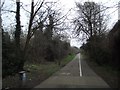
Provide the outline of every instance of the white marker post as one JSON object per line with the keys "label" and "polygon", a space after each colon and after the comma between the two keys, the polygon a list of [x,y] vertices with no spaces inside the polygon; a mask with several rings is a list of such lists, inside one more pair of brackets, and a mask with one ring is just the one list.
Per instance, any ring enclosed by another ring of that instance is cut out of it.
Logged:
{"label": "white marker post", "polygon": [[80,54],[79,52],[79,67],[80,77],[82,77],[82,72],[81,65]]}

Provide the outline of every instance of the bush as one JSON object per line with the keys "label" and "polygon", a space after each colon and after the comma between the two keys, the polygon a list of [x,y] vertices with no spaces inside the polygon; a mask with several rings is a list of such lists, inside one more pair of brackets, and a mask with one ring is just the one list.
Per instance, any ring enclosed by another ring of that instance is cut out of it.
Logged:
{"label": "bush", "polygon": [[91,38],[86,41],[88,42],[81,47],[86,53],[87,54],[88,54],[92,61],[94,61],[99,65],[104,65],[109,64],[109,60],[111,59],[109,50],[108,49],[103,43],[103,40],[106,40],[105,37],[95,36]]}
{"label": "bush", "polygon": [[9,75],[16,75],[14,74],[18,72],[20,67],[19,66],[21,62],[20,61],[20,57],[16,57],[15,50],[15,46],[14,41],[10,41],[10,38],[7,38],[10,36],[8,34],[4,34],[3,32],[2,37],[2,76],[3,78]]}

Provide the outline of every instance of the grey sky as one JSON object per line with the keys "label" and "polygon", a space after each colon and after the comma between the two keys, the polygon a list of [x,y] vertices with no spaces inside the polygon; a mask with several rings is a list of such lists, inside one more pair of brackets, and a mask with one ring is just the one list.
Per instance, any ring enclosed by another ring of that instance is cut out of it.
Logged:
{"label": "grey sky", "polygon": [[[75,2],[82,2],[82,3],[86,1],[93,1],[97,3],[102,3],[107,6],[112,6],[118,3],[119,0],[58,0],[61,2],[60,6],[65,9],[64,10],[65,14],[70,8],[75,8]],[[109,28],[113,28],[112,27],[114,24],[118,19],[118,12],[117,8],[112,8],[108,10],[109,15],[110,13],[111,20],[107,23],[109,23]],[[9,15],[4,13],[2,17],[4,26],[9,27],[6,25],[8,25],[15,20],[15,15],[10,13],[9,14]],[[25,26],[27,21],[29,20],[26,18],[26,12],[23,10],[21,10],[21,24]],[[11,9],[15,10],[15,5],[12,4],[14,3],[9,1],[11,0],[7,1],[9,0],[5,0],[5,2],[4,8],[5,7],[7,9]],[[70,42],[72,46],[75,46],[80,47],[82,43],[83,42],[81,42],[74,38],[75,39],[71,39],[71,42]],[[19,0],[22,2],[27,5],[31,3],[31,0]],[[71,13],[69,17],[75,16]],[[45,0],[48,1],[58,1],[56,0]],[[27,8],[28,11],[30,8]],[[4,1],[4,0],[1,0],[3,1]],[[38,0],[34,0],[36,1]]]}

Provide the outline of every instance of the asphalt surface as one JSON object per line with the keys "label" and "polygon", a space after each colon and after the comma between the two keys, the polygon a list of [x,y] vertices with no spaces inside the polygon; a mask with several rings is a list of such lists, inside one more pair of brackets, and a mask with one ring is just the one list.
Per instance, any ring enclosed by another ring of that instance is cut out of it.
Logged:
{"label": "asphalt surface", "polygon": [[86,61],[82,60],[80,60],[80,54],[77,54],[75,58],[69,63],[64,67],[62,69],[55,73],[50,77],[46,80],[44,81],[39,85],[34,88],[109,88],[109,85],[100,77],[87,65]]}

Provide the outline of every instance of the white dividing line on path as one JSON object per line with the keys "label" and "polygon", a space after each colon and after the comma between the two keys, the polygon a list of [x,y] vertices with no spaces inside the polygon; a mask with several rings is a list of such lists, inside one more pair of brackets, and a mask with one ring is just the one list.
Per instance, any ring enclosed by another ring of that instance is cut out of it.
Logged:
{"label": "white dividing line on path", "polygon": [[81,65],[80,54],[79,52],[78,56],[79,54],[79,69],[80,77],[82,77],[82,72]]}

